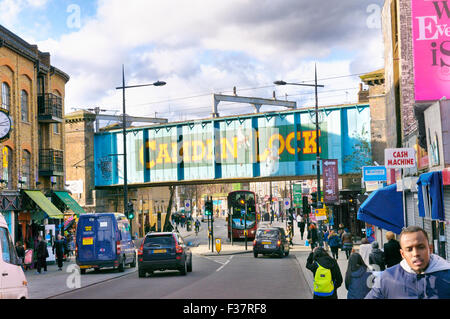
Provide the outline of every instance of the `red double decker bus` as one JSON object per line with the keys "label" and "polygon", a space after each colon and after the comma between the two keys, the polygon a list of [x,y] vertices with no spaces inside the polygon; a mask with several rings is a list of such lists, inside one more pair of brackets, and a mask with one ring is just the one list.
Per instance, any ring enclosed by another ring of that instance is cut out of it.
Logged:
{"label": "red double decker bus", "polygon": [[[257,221],[256,196],[254,192],[245,190],[236,191],[230,192],[227,197],[229,217],[228,218],[228,238],[230,238],[231,230],[232,232],[233,239],[245,238],[244,230],[247,230],[247,239],[254,239],[256,232],[258,220]],[[244,214],[246,211],[246,217]]]}

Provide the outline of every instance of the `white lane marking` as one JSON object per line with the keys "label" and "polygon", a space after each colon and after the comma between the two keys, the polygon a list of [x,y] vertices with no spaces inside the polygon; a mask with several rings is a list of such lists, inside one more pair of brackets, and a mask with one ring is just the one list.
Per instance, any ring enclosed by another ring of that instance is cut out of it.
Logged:
{"label": "white lane marking", "polygon": [[232,255],[223,265],[216,270],[216,272],[220,271],[221,270],[230,262],[233,257]]}

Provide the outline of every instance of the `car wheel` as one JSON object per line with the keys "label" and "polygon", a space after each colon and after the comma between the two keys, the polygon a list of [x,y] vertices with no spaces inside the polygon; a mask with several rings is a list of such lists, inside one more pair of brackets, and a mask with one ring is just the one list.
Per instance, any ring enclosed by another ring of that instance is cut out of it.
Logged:
{"label": "car wheel", "polygon": [[80,274],[82,275],[86,274],[86,269],[80,269]]}
{"label": "car wheel", "polygon": [[189,264],[187,266],[187,272],[192,272],[192,256],[191,256]]}
{"label": "car wheel", "polygon": [[146,276],[146,272],[144,270],[140,269],[139,268],[138,273],[139,278],[144,278]]}
{"label": "car wheel", "polygon": [[254,258],[257,258],[258,257],[258,253],[255,251],[253,252]]}
{"label": "car wheel", "polygon": [[120,272],[124,272],[125,268],[125,260],[123,257],[118,268],[119,273]]}
{"label": "car wheel", "polygon": [[180,270],[179,270],[181,275],[184,276],[186,275],[187,271],[187,265],[185,260],[184,264]]}

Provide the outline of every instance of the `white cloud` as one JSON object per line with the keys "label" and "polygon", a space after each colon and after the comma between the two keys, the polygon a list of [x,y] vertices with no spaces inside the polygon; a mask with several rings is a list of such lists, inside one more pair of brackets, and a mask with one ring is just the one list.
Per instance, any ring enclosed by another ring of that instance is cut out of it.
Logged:
{"label": "white cloud", "polygon": [[[148,83],[158,80],[166,81],[168,86],[133,89],[127,91],[127,111],[152,114],[156,111],[167,116],[171,113],[195,116],[204,110],[203,116],[209,116],[212,100],[210,96],[179,100],[175,98],[194,96],[226,90],[231,91],[233,86],[237,86],[239,95],[270,97],[274,89],[280,97],[286,94],[298,100],[300,104],[309,103],[311,95],[297,96],[303,89],[273,87],[256,90],[242,91],[238,89],[266,86],[281,78],[295,81],[314,79],[313,60],[318,61],[319,78],[369,71],[380,65],[379,56],[383,54],[381,37],[377,37],[377,31],[366,28],[366,5],[373,1],[363,0],[358,4],[348,1],[330,0],[328,12],[321,12],[323,4],[308,1],[290,0],[283,2],[243,0],[216,1],[136,0],[125,2],[121,0],[99,0],[97,15],[84,21],[80,30],[61,36],[58,40],[50,39],[38,43],[40,50],[51,52],[52,64],[68,73],[72,77],[66,88],[66,108],[83,106],[121,109],[121,94],[114,89],[121,84],[121,65],[125,64],[127,84]],[[336,93],[323,94],[322,101],[331,105],[348,99],[343,89],[353,86],[357,89],[358,78],[345,78],[332,82],[327,81],[327,87],[322,91],[343,90]],[[11,0],[2,0],[11,6],[11,13],[16,7]],[[329,60],[338,51],[344,56]],[[171,100],[156,104],[150,102]],[[234,104],[229,110],[238,110]],[[35,2],[45,4],[45,0]]]}

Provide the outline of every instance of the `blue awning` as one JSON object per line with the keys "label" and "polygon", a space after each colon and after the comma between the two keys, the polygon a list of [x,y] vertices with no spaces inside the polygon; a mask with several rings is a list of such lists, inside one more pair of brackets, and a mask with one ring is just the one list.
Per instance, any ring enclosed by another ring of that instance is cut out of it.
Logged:
{"label": "blue awning", "polygon": [[419,216],[425,217],[424,196],[424,188],[428,187],[429,198],[431,202],[431,218],[434,220],[445,220],[445,215],[443,205],[443,193],[442,172],[438,171],[436,172],[432,172],[421,174],[417,182],[418,190],[418,196]]}
{"label": "blue awning", "polygon": [[377,190],[370,194],[370,195],[359,208],[357,216],[358,219],[381,228],[391,231],[399,235],[404,225],[403,200],[402,196],[402,192],[397,192],[397,188],[396,184],[394,184]]}

